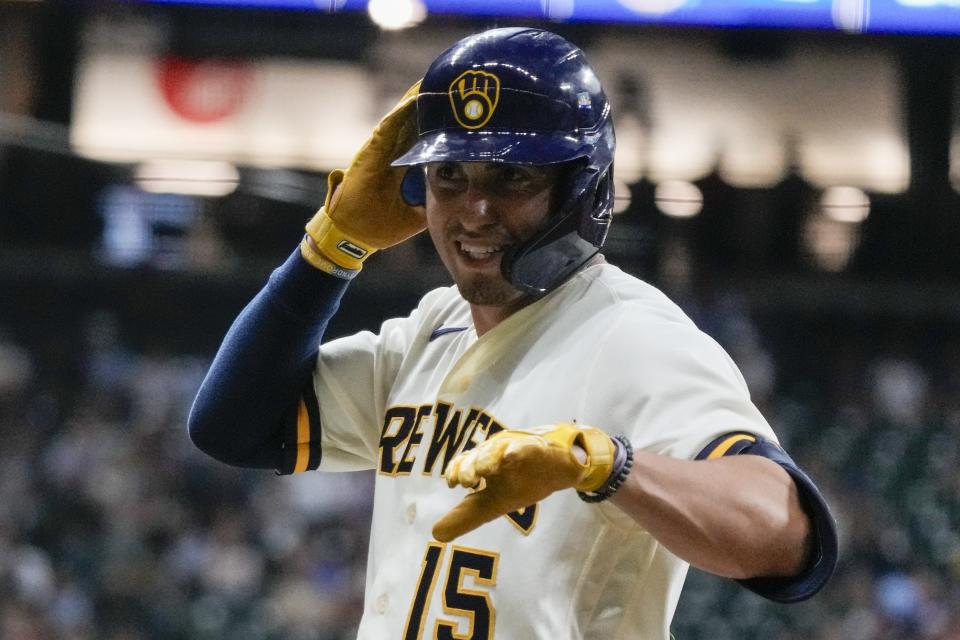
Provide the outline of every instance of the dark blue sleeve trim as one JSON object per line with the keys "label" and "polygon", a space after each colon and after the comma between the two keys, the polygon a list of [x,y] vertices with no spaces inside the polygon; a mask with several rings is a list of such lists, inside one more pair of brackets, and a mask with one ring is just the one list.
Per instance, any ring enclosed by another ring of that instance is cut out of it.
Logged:
{"label": "dark blue sleeve trim", "polygon": [[[304,260],[297,249],[284,264],[272,273],[267,284],[243,310],[228,331],[195,398],[188,420],[189,435],[198,448],[220,461],[237,466],[285,470],[285,449],[291,417],[295,421],[302,391],[310,385],[318,347],[327,324],[338,308],[349,282],[316,270]],[[319,418],[313,413],[310,424],[319,430]],[[314,459],[319,463],[318,448]]]}
{"label": "dark blue sleeve trim", "polygon": [[738,581],[741,585],[768,599],[782,603],[792,603],[806,600],[818,592],[827,582],[834,572],[838,559],[838,543],[836,523],[824,498],[811,478],[801,470],[784,450],[770,442],[758,438],[758,442],[742,450],[742,454],[759,455],[772,460],[784,468],[796,483],[801,504],[810,519],[814,537],[814,546],[807,568],[797,576],[785,577],[758,577]]}

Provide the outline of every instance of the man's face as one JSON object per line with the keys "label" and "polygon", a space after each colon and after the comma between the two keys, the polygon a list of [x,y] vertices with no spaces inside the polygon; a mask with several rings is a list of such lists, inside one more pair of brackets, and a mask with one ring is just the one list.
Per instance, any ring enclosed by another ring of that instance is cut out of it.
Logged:
{"label": "man's face", "polygon": [[428,229],[440,257],[465,299],[473,305],[504,307],[519,302],[525,295],[515,288],[501,275],[500,264],[505,251],[529,238],[543,226],[549,214],[554,186],[561,170],[555,165],[538,166],[471,162],[438,162],[427,165],[426,213]]}

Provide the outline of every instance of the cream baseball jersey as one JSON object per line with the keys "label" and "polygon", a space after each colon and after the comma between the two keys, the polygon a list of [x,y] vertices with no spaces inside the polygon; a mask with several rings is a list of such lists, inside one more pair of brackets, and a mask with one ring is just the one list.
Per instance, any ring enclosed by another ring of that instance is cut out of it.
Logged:
{"label": "cream baseball jersey", "polygon": [[321,345],[313,379],[318,411],[302,412],[318,422],[322,450],[321,471],[375,469],[376,481],[364,610],[357,637],[367,640],[401,639],[665,639],[688,567],[612,504],[585,504],[573,490],[558,492],[539,503],[495,520],[446,545],[431,539],[431,525],[463,497],[464,490],[448,488],[441,475],[452,457],[504,428],[519,429],[565,421],[589,425],[629,437],[635,449],[691,460],[715,437],[737,429],[776,441],[771,429],[750,400],[745,383],[729,356],[660,291],[606,263],[584,269],[557,289],[514,314],[478,339],[467,305],[454,287],[429,292],[409,317],[385,321],[379,334],[364,332]]}

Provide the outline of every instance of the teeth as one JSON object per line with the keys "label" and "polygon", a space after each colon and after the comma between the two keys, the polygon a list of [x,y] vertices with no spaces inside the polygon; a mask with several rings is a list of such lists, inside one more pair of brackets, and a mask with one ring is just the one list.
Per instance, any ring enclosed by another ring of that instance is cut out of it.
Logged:
{"label": "teeth", "polygon": [[472,258],[482,258],[494,253],[500,251],[501,247],[497,246],[481,245],[474,245],[461,243],[460,248]]}

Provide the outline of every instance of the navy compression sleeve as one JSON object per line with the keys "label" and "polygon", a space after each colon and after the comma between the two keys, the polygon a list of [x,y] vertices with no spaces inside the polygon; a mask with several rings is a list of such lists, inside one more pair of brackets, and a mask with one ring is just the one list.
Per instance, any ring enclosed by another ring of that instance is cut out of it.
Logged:
{"label": "navy compression sleeve", "polygon": [[225,463],[237,466],[280,469],[282,465],[285,421],[292,408],[296,408],[302,389],[308,384],[317,356],[317,349],[327,324],[336,311],[349,281],[334,277],[314,268],[303,259],[297,249],[284,264],[272,273],[267,284],[243,310],[230,328],[197,394],[188,419],[189,435],[196,446],[209,455]]}
{"label": "navy compression sleeve", "polygon": [[783,603],[792,603],[806,600],[818,592],[832,576],[838,561],[838,540],[835,520],[825,499],[813,481],[792,459],[782,448],[753,434],[741,432],[731,432],[718,437],[705,447],[697,457],[698,461],[722,456],[746,454],[765,457],[780,465],[791,476],[797,487],[801,505],[811,522],[813,538],[813,549],[806,567],[799,575],[790,577],[757,577],[738,581],[741,585],[768,599]]}

